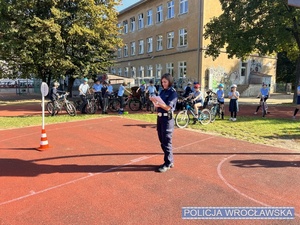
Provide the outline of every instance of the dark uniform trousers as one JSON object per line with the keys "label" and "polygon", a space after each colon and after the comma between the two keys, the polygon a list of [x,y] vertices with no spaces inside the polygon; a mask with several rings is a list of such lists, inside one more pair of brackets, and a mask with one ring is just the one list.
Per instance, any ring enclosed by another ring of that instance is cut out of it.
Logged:
{"label": "dark uniform trousers", "polygon": [[157,129],[159,140],[161,144],[161,147],[164,152],[164,159],[165,165],[169,166],[174,161],[173,157],[172,144],[172,136],[174,128],[174,119],[168,119],[168,117],[167,116],[163,116],[161,117],[157,117]]}

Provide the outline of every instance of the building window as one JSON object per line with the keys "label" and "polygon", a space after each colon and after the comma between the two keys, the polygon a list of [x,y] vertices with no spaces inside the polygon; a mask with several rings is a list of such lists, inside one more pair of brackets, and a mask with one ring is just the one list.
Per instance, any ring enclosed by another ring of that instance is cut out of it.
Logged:
{"label": "building window", "polygon": [[156,20],[157,23],[159,23],[163,21],[163,9],[162,5],[161,5],[157,7]]}
{"label": "building window", "polygon": [[186,71],[187,63],[184,61],[180,62],[179,61],[178,66],[179,78],[185,78],[186,76]]}
{"label": "building window", "polygon": [[121,58],[122,54],[122,49],[120,48],[118,48],[117,53],[117,58]]}
{"label": "building window", "polygon": [[111,71],[112,74],[116,74],[116,69],[114,68],[112,68]]}
{"label": "building window", "polygon": [[131,42],[131,54],[133,57],[136,53],[134,52],[136,51],[135,48],[136,44],[135,46],[135,42]]}
{"label": "building window", "polygon": [[136,67],[131,67],[131,76],[132,78],[136,78]]}
{"label": "building window", "polygon": [[166,72],[172,75],[173,77],[174,71],[174,64],[172,63],[167,63],[166,66]]}
{"label": "building window", "polygon": [[124,67],[124,76],[127,77],[128,77],[129,68],[128,67]]}
{"label": "building window", "polygon": [[160,64],[156,64],[156,79],[160,79],[162,74],[162,65]]}
{"label": "building window", "polygon": [[133,32],[135,31],[135,17],[131,17],[133,18],[130,18],[130,31]]}
{"label": "building window", "polygon": [[147,52],[149,53],[153,51],[153,39],[154,38],[150,37],[148,38],[147,39]]}
{"label": "building window", "polygon": [[138,29],[143,29],[144,26],[143,13],[142,13],[138,15]]}
{"label": "building window", "polygon": [[121,23],[118,23],[117,26],[119,34],[122,34]]}
{"label": "building window", "polygon": [[180,0],[179,7],[179,14],[183,14],[188,12],[188,0]]}
{"label": "building window", "polygon": [[179,46],[186,46],[187,44],[187,30],[185,29],[180,29],[179,32]]}
{"label": "building window", "polygon": [[124,57],[127,57],[128,55],[128,45],[126,43],[124,46]]}
{"label": "building window", "polygon": [[163,36],[162,35],[158,35],[157,38],[157,51],[161,51],[163,48]]}
{"label": "building window", "polygon": [[169,49],[174,48],[174,32],[168,32],[167,35],[167,48]]}
{"label": "building window", "polygon": [[147,26],[149,26],[153,24],[152,15],[152,9],[151,9],[147,11]]}
{"label": "building window", "polygon": [[172,0],[167,3],[168,8],[168,12],[167,17],[169,19],[174,18],[175,14],[174,7],[174,0]]}
{"label": "building window", "polygon": [[118,71],[118,75],[121,76],[122,76],[122,68],[119,68]]}
{"label": "building window", "polygon": [[240,72],[241,76],[246,76],[247,71],[247,67],[248,63],[244,62],[242,62],[241,67],[241,74]]}
{"label": "building window", "polygon": [[143,54],[144,52],[144,40],[139,40],[139,54]]}
{"label": "building window", "polygon": [[147,77],[153,77],[153,66],[151,65],[150,64],[147,68]]}
{"label": "building window", "polygon": [[140,78],[144,78],[144,66],[140,66],[139,69],[139,76]]}
{"label": "building window", "polygon": [[126,20],[124,21],[123,22],[123,28],[124,34],[127,34],[128,32],[128,21]]}

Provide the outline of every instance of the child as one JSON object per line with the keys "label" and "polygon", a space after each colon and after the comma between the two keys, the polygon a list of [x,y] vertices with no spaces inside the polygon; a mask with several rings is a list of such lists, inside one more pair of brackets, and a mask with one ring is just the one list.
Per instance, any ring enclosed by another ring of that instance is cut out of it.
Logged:
{"label": "child", "polygon": [[107,83],[106,81],[103,81],[103,84],[101,89],[102,95],[103,104],[101,105],[103,105],[102,110],[102,114],[109,114],[107,113],[108,103],[108,95],[109,95]]}
{"label": "child", "polygon": [[124,98],[123,96],[125,91],[129,93],[130,94],[131,94],[126,88],[127,85],[124,81],[119,87],[118,92],[118,96],[120,103],[120,105],[119,114],[123,114],[124,110]]}
{"label": "child", "polygon": [[140,93],[142,104],[144,106],[146,101],[145,100],[146,86],[146,82],[144,81],[142,81],[140,86],[136,91],[137,94],[140,90],[141,95]]}
{"label": "child", "polygon": [[267,84],[263,83],[262,85],[262,89],[261,87],[260,92],[257,97],[259,98],[260,96],[260,103],[258,107],[257,105],[257,108],[254,114],[258,114],[257,113],[259,109],[262,104],[262,101],[266,102],[267,98],[268,100],[269,94],[269,89],[267,88]]}
{"label": "child", "polygon": [[219,84],[218,86],[219,90],[216,92],[217,96],[217,100],[219,103],[220,104],[221,118],[224,119],[224,89],[223,91],[224,86],[223,84]]}
{"label": "child", "polygon": [[[299,105],[300,105],[300,81],[299,81],[297,89],[297,95],[296,104]],[[297,118],[296,117],[297,112],[298,114],[299,109],[296,105],[296,109],[294,111],[293,119]]]}
{"label": "child", "polygon": [[231,112],[231,116],[229,120],[234,121],[238,120],[236,118],[236,117],[238,110],[239,112],[238,104],[238,100],[240,95],[238,91],[236,91],[237,85],[233,84],[232,86],[231,84],[231,92],[228,93],[228,96],[230,100],[229,105],[229,111]]}

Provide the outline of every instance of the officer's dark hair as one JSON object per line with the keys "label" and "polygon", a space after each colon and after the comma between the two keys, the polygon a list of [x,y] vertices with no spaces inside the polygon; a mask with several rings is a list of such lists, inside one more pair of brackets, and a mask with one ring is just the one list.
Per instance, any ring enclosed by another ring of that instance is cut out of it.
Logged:
{"label": "officer's dark hair", "polygon": [[169,86],[170,88],[173,84],[173,78],[171,74],[167,73],[166,73],[162,75],[161,80],[161,86],[163,87],[162,83],[162,79],[165,79],[169,81]]}

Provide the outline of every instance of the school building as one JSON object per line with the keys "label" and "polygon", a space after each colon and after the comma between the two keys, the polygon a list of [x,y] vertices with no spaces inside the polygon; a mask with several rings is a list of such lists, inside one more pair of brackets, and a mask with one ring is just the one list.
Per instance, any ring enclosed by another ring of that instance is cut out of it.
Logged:
{"label": "school building", "polygon": [[223,83],[228,91],[231,84],[237,84],[239,90],[242,95],[247,96],[257,95],[262,83],[264,82],[270,85],[271,92],[275,90],[276,74],[276,65],[277,61],[276,56],[265,56],[251,55],[247,60],[243,60],[236,58],[232,59],[228,59],[226,52],[223,51],[215,61],[210,57],[205,57],[205,51],[209,40],[203,39],[204,27],[212,18],[221,14],[221,6],[219,0],[140,0],[139,2],[121,11],[118,16],[118,25],[120,28],[120,35],[123,40],[124,46],[117,50],[116,62],[114,66],[108,69],[110,73],[126,77],[134,78],[136,85],[139,85],[142,80],[146,81],[153,80],[158,81],[163,73],[168,73],[172,74],[176,82],[178,90],[182,89],[188,81],[194,82],[195,81],[200,82],[202,90],[211,89],[216,89],[219,83]]}

